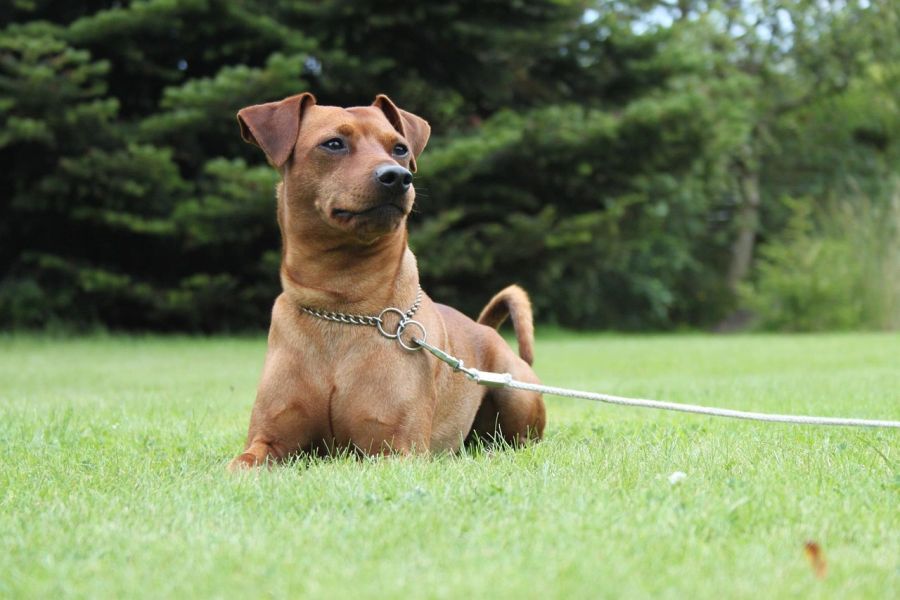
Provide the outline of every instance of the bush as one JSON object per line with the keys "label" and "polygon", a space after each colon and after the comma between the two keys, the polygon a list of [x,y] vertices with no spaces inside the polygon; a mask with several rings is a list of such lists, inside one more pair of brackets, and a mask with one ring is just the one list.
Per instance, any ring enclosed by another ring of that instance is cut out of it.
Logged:
{"label": "bush", "polygon": [[792,215],[784,234],[761,248],[754,283],[745,287],[741,292],[746,306],[755,313],[760,329],[810,331],[833,329],[897,329],[900,325],[900,182],[885,200],[880,202],[864,196],[838,201],[814,212],[813,203],[805,199],[784,199]]}

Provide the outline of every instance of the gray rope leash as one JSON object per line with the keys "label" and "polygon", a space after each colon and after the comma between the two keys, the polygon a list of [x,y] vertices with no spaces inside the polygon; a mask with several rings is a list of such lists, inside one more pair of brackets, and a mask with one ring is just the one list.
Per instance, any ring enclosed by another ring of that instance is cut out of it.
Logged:
{"label": "gray rope leash", "polygon": [[506,387],[565,397],[584,399],[617,405],[650,408],[755,421],[811,425],[872,427],[881,428],[900,428],[900,421],[795,415],[773,414],[719,408],[646,399],[626,397],[523,382],[515,379],[508,373],[494,373],[466,367],[461,360],[433,346],[422,339],[415,339],[414,342],[457,371],[462,372],[477,384],[492,387]]}
{"label": "gray rope leash", "polygon": [[813,425],[900,428],[900,421],[796,415],[774,414],[719,408],[646,399],[624,397],[612,395],[572,390],[557,387],[525,383],[510,378],[507,387],[567,397],[584,399],[620,405],[659,409],[747,420]]}

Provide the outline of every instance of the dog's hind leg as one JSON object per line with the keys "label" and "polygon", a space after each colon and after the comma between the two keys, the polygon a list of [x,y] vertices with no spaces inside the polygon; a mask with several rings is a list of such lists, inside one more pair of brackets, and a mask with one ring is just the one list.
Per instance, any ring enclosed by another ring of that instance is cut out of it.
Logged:
{"label": "dog's hind leg", "polygon": [[[487,393],[476,415],[471,432],[466,441],[480,439],[490,442],[503,440],[515,446],[542,437],[546,419],[545,409],[541,394],[507,388],[495,388]],[[490,355],[494,360],[481,367],[498,372],[510,372],[517,380],[540,383],[530,367],[534,358],[534,333],[531,304],[525,291],[513,284],[495,295],[484,309],[478,319],[478,323],[497,329],[509,316],[512,320],[518,342],[520,359],[513,356],[501,337],[493,333],[485,338],[484,343],[494,348]]]}
{"label": "dog's hind leg", "polygon": [[[490,444],[503,441],[515,447],[542,438],[546,421],[546,413],[541,394],[533,392],[508,388],[495,388],[487,393],[477,413],[467,442],[471,443],[477,439]],[[513,375],[518,379],[537,382],[537,378],[525,367],[518,373]]]}

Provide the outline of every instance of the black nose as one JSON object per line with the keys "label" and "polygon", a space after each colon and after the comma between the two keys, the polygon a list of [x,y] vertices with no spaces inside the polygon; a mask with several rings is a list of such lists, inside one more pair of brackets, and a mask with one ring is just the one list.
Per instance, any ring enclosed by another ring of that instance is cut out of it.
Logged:
{"label": "black nose", "polygon": [[379,183],[386,187],[393,192],[398,193],[406,192],[409,188],[413,180],[413,176],[411,172],[405,168],[395,165],[382,165],[375,170],[375,176]]}

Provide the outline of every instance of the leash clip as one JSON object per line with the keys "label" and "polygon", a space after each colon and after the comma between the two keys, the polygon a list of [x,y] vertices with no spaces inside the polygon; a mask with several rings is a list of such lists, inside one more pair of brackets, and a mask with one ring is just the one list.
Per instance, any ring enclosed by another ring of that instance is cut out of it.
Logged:
{"label": "leash clip", "polygon": [[447,364],[456,371],[461,371],[471,380],[480,385],[497,388],[508,387],[512,379],[512,375],[508,373],[498,373],[486,371],[482,371],[475,368],[468,368],[464,365],[463,360],[456,357],[426,342],[425,338],[412,340],[419,346],[419,349],[424,348],[441,361]]}

